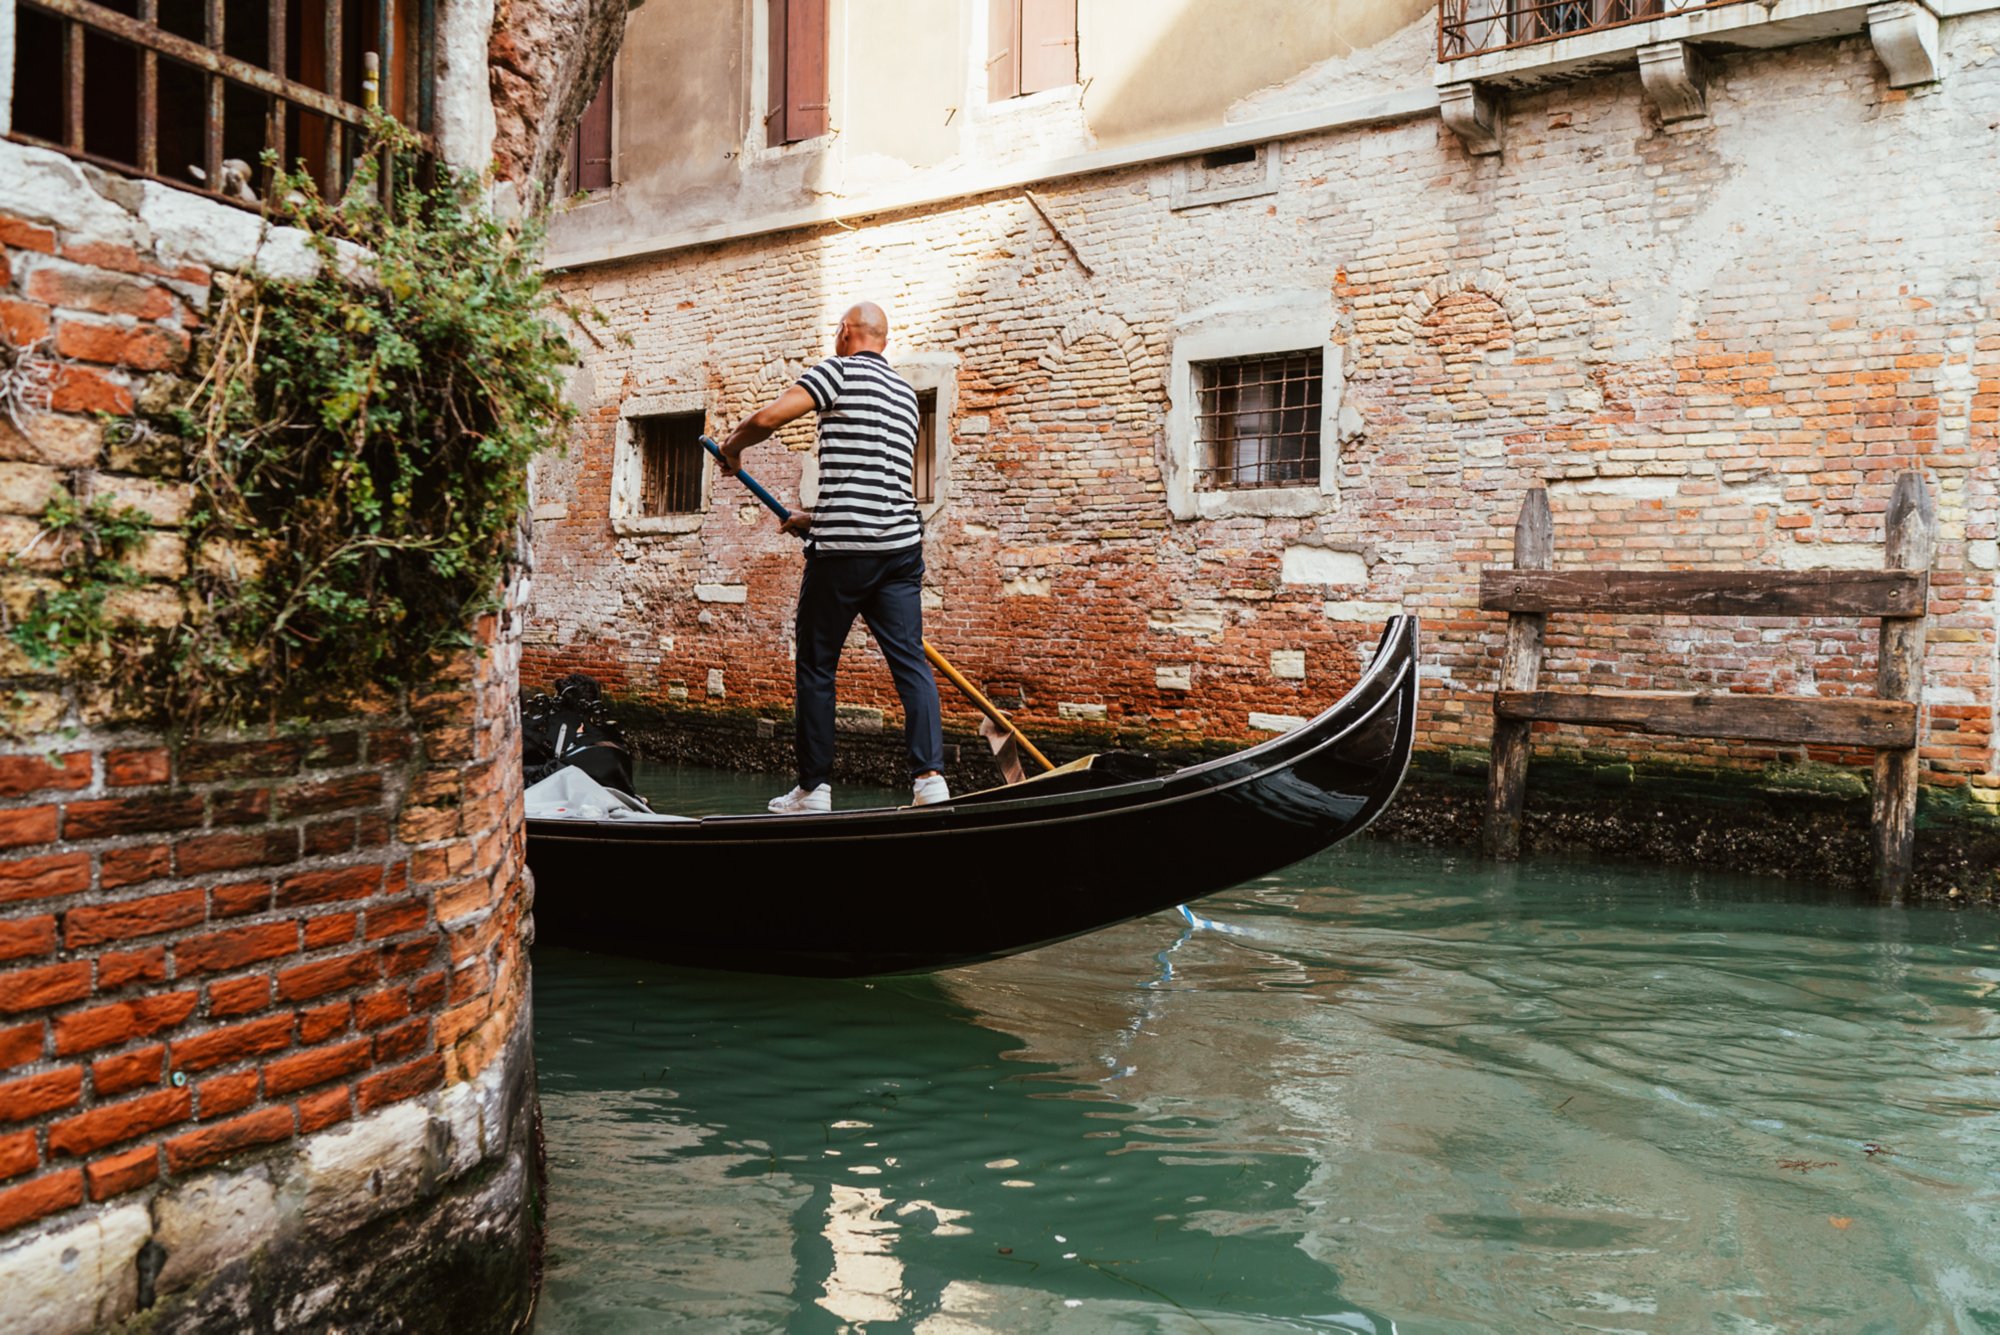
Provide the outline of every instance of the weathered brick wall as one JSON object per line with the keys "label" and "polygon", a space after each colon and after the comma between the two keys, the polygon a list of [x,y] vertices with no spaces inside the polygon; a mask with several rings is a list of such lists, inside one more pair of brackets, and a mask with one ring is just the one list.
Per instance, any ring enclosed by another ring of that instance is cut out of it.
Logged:
{"label": "weathered brick wall", "polygon": [[[258,1308],[301,1301],[354,1321],[389,1288],[430,1275],[433,1301],[474,1323],[519,1321],[530,1298],[526,1127],[532,1117],[527,944],[530,887],[523,856],[517,691],[521,588],[475,628],[479,649],[416,698],[362,702],[353,715],[171,745],[86,685],[42,672],[0,638],[7,734],[0,742],[0,1283],[7,1317],[39,1330],[86,1329],[147,1309],[155,1330],[235,1328]],[[55,491],[139,505],[158,526],[136,560],[147,582],[114,595],[143,617],[179,617],[187,491],[177,445],[127,427],[135,408],[173,392],[218,274],[252,259],[279,273],[310,256],[249,214],[86,170],[52,153],[0,144],[9,184],[0,204],[0,327],[57,360],[48,411],[0,417],[0,540],[15,559],[3,586],[9,614],[19,617],[43,590],[56,549],[36,520]],[[475,1254],[492,1267],[475,1293],[454,1290],[443,1277]],[[69,1273],[72,1254],[86,1255],[84,1280]]]}
{"label": "weathered brick wall", "polygon": [[[1030,731],[1060,732],[1068,705],[1102,705],[1108,721],[1197,737],[1243,735],[1249,712],[1308,714],[1349,682],[1383,612],[1404,607],[1426,618],[1424,747],[1483,747],[1504,624],[1476,608],[1477,567],[1509,561],[1512,523],[1529,486],[1550,486],[1559,565],[1880,566],[1881,517],[1897,469],[1923,468],[1940,506],[1923,750],[1927,783],[2000,798],[1994,749],[1996,421],[2000,421],[2000,243],[1984,191],[2000,104],[2000,65],[1984,55],[2000,28],[1984,15],[1949,23],[1945,80],[1915,94],[1889,89],[1865,38],[1718,58],[1705,119],[1662,127],[1633,75],[1590,79],[1512,99],[1503,158],[1471,158],[1435,118],[1285,141],[1278,195],[1175,212],[1170,163],[1054,183],[1039,191],[1089,274],[1024,197],[987,196],[865,223],[687,250],[571,274],[619,336],[585,344],[587,418],[568,456],[539,468],[538,582],[525,677],[583,669],[636,696],[779,710],[789,707],[789,625],[799,557],[743,493],[722,479],[700,534],[616,537],[605,521],[614,424],[627,396],[702,389],[713,429],[725,429],[825,349],[830,317],[854,298],[884,301],[895,324],[892,347],[959,356],[952,499],[930,532],[931,636],[974,678],[1022,686]],[[1170,519],[1163,492],[1168,369],[1176,326],[1190,311],[1302,288],[1324,293],[1343,363],[1340,495],[1306,518]],[[1876,630],[1864,624],[1555,618],[1546,680],[1554,684],[1872,694]],[[1856,758],[1835,753],[1567,730],[1551,740],[1746,764]],[[1283,557],[1296,546],[1344,552],[1355,575],[1341,583],[1287,583]],[[842,700],[894,708],[886,672],[866,647],[843,672]],[[768,445],[748,462],[781,497],[797,494],[796,458]],[[694,586],[740,586],[744,602],[702,601]],[[1278,650],[1304,653],[1305,677],[1280,676]]]}
{"label": "weathered brick wall", "polygon": [[173,752],[142,735],[111,733],[70,749],[0,754],[0,960],[0,1175],[0,1233],[88,1202],[100,1202],[478,1075],[512,1028],[526,991],[515,727],[504,675],[468,666],[464,680],[402,710],[272,737],[200,742]]}

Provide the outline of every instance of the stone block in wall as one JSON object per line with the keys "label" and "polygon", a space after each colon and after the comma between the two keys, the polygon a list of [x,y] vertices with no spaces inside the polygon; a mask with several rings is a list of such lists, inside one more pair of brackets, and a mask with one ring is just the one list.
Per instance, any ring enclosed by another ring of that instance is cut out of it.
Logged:
{"label": "stone block in wall", "polygon": [[42,464],[61,469],[89,468],[98,461],[103,446],[102,429],[95,420],[50,413],[32,415],[17,424],[9,414],[0,413],[0,458]]}

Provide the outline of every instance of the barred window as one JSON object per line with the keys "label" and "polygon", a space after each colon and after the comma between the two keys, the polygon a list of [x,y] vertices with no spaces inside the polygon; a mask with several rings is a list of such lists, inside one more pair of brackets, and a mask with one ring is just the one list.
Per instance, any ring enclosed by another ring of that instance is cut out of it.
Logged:
{"label": "barred window", "polygon": [[1217,490],[1316,485],[1320,477],[1320,429],[1322,410],[1322,354],[1315,350],[1194,363],[1196,413],[1196,489]]}
{"label": "barred window", "polygon": [[705,430],[705,413],[689,412],[635,418],[631,421],[641,461],[640,516],[661,516],[699,513],[703,507],[702,492],[705,453],[699,441]]}
{"label": "barred window", "polygon": [[329,195],[344,190],[354,171],[365,107],[379,105],[427,138],[433,126],[437,0],[17,0],[11,136],[108,167],[247,205],[257,205],[270,186],[265,151],[286,165],[304,165]]}

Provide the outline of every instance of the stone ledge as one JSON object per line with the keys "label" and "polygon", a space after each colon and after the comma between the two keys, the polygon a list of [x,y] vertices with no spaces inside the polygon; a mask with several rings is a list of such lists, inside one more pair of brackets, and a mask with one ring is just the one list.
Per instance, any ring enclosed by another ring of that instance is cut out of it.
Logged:
{"label": "stone ledge", "polygon": [[530,1014],[526,1006],[504,1050],[479,1078],[161,1187],[149,1198],[123,1197],[109,1207],[78,1209],[0,1251],[0,1285],[8,1328],[58,1335],[130,1324],[153,1334],[291,1325],[304,1329],[379,1328],[385,1311],[395,1311],[397,1329],[511,1330],[524,1326],[531,1308],[539,1225],[532,1218],[535,1106]]}

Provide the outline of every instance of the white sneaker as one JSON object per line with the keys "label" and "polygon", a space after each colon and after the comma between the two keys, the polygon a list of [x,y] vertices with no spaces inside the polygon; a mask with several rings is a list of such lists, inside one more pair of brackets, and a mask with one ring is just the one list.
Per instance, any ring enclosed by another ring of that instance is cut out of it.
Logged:
{"label": "white sneaker", "polygon": [[809,791],[801,787],[795,787],[785,795],[771,800],[768,804],[768,811],[779,814],[802,814],[831,812],[832,808],[831,785],[823,783]]}
{"label": "white sneaker", "polygon": [[949,801],[951,796],[945,778],[938,773],[914,780],[912,805],[925,805],[941,803]]}

